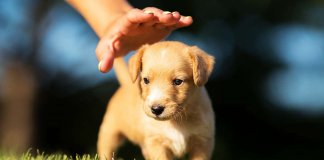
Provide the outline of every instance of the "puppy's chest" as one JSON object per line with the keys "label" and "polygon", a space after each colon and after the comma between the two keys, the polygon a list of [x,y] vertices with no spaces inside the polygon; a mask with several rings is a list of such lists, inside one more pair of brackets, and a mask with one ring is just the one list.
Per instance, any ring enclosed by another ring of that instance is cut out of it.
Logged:
{"label": "puppy's chest", "polygon": [[175,128],[171,126],[165,126],[160,128],[161,129],[159,133],[160,135],[161,136],[166,139],[166,145],[172,150],[175,155],[179,157],[185,154],[187,147],[188,133],[186,133],[181,129]]}
{"label": "puppy's chest", "polygon": [[167,146],[173,153],[175,156],[179,158],[185,155],[189,146],[189,141],[190,137],[194,136],[196,132],[193,126],[190,130],[187,125],[177,126],[175,126],[169,122],[152,120],[153,119],[148,118],[144,118],[144,120],[146,125],[142,125],[144,126],[145,136],[147,138],[158,142],[158,144]]}

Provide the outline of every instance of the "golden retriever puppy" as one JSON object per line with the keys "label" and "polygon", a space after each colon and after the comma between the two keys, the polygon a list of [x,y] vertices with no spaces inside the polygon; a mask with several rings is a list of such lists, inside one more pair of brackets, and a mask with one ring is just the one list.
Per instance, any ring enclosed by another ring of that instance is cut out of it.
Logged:
{"label": "golden retriever puppy", "polygon": [[100,128],[98,143],[98,153],[101,158],[110,160],[124,138],[140,146],[145,159],[150,160],[170,160],[176,158],[180,158],[187,154],[191,160],[207,160],[211,158],[214,145],[214,126],[215,120],[211,102],[204,86],[208,78],[212,71],[214,63],[214,58],[195,46],[188,46],[179,42],[165,41],[167,42],[159,42],[152,45],[145,45],[135,54],[129,59],[129,72],[121,57],[115,60],[115,67],[116,73],[121,86],[110,100],[105,116]]}

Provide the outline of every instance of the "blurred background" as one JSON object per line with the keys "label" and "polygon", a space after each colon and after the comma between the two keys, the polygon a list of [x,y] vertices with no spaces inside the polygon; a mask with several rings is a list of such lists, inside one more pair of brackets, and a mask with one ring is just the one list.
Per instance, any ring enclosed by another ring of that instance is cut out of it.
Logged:
{"label": "blurred background", "polygon": [[[193,16],[194,22],[192,26],[174,31],[167,40],[176,40],[200,47],[217,58],[215,69],[207,86],[216,114],[216,146],[213,159],[224,160],[319,160],[324,158],[324,0],[189,0],[185,1],[157,0],[146,1],[142,0],[131,0],[130,3],[139,8],[155,6],[165,10],[174,11]],[[97,37],[81,16],[62,0],[45,1],[41,0],[0,0],[0,148],[5,151],[13,150],[19,153],[24,152],[31,147],[50,153],[59,152],[69,154],[95,153],[98,129],[108,100],[118,86],[113,72],[102,74],[97,71],[97,62],[94,51],[98,41]],[[120,151],[120,156],[126,159],[141,159],[139,149],[127,143]]]}

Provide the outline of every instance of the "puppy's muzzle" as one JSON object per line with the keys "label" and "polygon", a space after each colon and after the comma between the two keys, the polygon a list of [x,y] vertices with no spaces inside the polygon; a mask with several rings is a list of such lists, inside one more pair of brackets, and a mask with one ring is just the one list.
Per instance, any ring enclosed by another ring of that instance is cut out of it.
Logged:
{"label": "puppy's muzzle", "polygon": [[162,114],[165,108],[164,106],[156,105],[151,107],[151,111],[154,115],[158,116]]}

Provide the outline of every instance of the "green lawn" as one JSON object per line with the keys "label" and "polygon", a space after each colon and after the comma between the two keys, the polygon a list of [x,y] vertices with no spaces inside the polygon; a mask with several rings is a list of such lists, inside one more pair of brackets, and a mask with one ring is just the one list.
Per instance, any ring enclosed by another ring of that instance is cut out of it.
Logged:
{"label": "green lawn", "polygon": [[99,160],[99,157],[96,155],[92,156],[88,154],[83,155],[79,155],[71,156],[64,154],[46,154],[43,152],[39,152],[38,149],[36,154],[32,154],[30,150],[25,153],[19,156],[18,156],[14,154],[0,152],[0,160]]}

